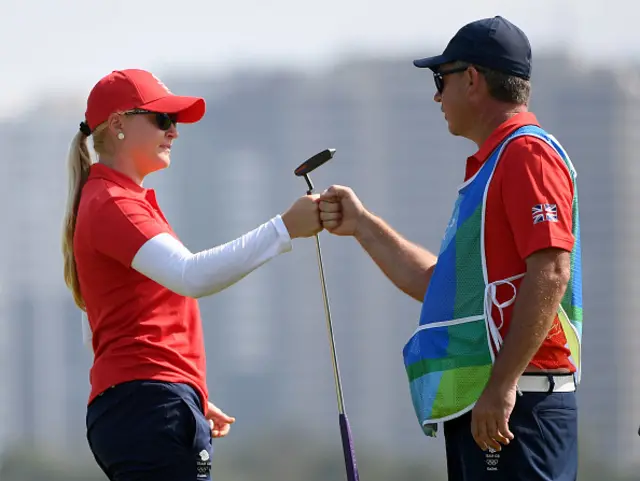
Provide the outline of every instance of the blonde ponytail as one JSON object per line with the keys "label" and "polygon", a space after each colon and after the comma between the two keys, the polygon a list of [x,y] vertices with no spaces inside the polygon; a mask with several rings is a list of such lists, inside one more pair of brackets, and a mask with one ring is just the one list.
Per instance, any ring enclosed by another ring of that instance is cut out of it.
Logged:
{"label": "blonde ponytail", "polygon": [[67,286],[71,291],[76,304],[81,310],[86,310],[84,300],[81,294],[74,255],[74,235],[79,204],[82,189],[88,178],[92,162],[87,143],[87,136],[82,132],[78,132],[71,143],[68,158],[68,194],[63,226],[62,245],[62,250],[64,258],[64,279]]}

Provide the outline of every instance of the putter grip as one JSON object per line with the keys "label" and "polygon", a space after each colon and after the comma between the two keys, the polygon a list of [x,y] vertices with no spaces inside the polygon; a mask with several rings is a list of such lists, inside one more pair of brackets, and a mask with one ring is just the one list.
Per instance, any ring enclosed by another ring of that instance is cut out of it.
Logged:
{"label": "putter grip", "polygon": [[346,414],[339,414],[339,420],[340,428],[347,475],[347,481],[359,481],[359,477],[354,448],[349,423]]}

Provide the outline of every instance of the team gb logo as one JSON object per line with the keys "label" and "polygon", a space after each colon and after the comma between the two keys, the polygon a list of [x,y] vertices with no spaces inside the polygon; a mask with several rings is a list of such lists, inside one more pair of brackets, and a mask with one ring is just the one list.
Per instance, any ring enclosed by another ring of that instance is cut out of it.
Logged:
{"label": "team gb logo", "polygon": [[167,86],[157,77],[153,74],[152,75],[153,77],[158,83],[167,93],[171,94],[171,92]]}

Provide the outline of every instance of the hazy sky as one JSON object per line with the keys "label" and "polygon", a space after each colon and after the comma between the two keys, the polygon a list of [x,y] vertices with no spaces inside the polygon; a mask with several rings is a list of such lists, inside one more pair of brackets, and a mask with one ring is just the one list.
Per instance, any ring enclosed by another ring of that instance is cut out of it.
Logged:
{"label": "hazy sky", "polygon": [[320,67],[352,53],[398,52],[419,56],[440,53],[426,48],[433,42],[442,48],[457,29],[471,20],[501,14],[518,25],[530,36],[535,53],[550,46],[561,46],[591,61],[605,61],[608,56],[640,59],[640,34],[634,32],[640,13],[639,3],[626,0],[542,0],[526,2],[510,0],[448,0],[433,2],[422,0],[325,0],[316,2],[293,0],[110,0],[1,0],[3,25],[0,31],[0,63],[4,73],[0,90],[0,115],[5,117],[25,108],[45,94],[55,92],[84,96],[99,78],[114,69],[136,67],[152,70],[161,77],[163,72],[175,68],[196,68],[218,71],[238,66],[269,64]]}

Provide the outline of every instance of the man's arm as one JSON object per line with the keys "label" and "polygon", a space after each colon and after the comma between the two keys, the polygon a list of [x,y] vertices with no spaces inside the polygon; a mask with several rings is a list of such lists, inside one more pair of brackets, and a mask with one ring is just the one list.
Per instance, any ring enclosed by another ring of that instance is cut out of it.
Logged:
{"label": "man's arm", "polygon": [[526,259],[527,270],[520,286],[508,332],[495,362],[489,382],[489,387],[504,390],[514,386],[540,347],[552,326],[554,319],[570,278],[570,252],[557,248],[549,248],[535,252]]}
{"label": "man's arm", "polygon": [[355,234],[356,239],[386,276],[390,280],[401,290],[422,303],[432,274],[437,261],[437,257],[425,249],[407,240],[394,230],[382,219],[369,212],[365,212]]}
{"label": "man's arm", "polygon": [[515,396],[517,382],[550,330],[556,313],[567,286],[570,274],[570,253],[554,247],[537,251],[526,258],[527,270],[519,289],[508,333],[496,359],[489,380],[472,413],[472,436],[481,449],[492,448],[500,452],[501,445],[506,445],[514,438],[507,424],[516,401]]}
{"label": "man's arm", "polygon": [[360,244],[383,272],[399,289],[420,302],[423,301],[437,259],[435,255],[405,239],[380,218],[366,210],[351,188],[334,184],[321,194],[319,203],[320,217],[324,228],[334,235],[355,237]]}

